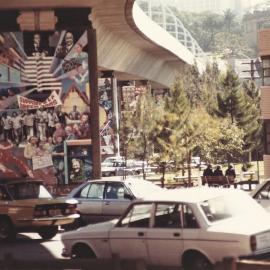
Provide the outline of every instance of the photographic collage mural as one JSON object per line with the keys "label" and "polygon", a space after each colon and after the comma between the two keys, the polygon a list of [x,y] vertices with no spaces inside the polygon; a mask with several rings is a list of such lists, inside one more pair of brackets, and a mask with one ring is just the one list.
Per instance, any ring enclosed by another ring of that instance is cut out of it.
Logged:
{"label": "photographic collage mural", "polygon": [[112,78],[100,78],[98,82],[99,98],[99,106],[100,128],[101,151],[101,158],[103,159],[108,156],[116,154],[115,135],[114,125],[115,121],[113,115],[115,114],[113,110],[113,87]]}
{"label": "photographic collage mural", "polygon": [[[88,58],[88,47],[87,32],[83,30],[66,31],[38,32],[10,32],[0,33],[0,177],[32,177],[43,180],[49,185],[76,182],[91,178],[92,170],[92,155],[90,135],[90,96]],[[104,98],[102,110],[104,114],[104,125],[106,121],[109,101]],[[105,134],[110,133],[105,125],[101,131]]]}

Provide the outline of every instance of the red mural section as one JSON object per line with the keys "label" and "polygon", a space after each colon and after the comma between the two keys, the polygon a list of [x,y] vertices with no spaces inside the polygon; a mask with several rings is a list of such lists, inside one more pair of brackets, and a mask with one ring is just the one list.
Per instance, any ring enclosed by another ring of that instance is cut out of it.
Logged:
{"label": "red mural section", "polygon": [[67,29],[62,31],[38,32],[8,32],[0,33],[0,177],[18,177],[27,176],[42,179],[49,185],[72,184],[90,179],[92,175],[92,148],[90,130],[91,115],[90,110],[90,97],[87,31],[81,29],[77,31]]}

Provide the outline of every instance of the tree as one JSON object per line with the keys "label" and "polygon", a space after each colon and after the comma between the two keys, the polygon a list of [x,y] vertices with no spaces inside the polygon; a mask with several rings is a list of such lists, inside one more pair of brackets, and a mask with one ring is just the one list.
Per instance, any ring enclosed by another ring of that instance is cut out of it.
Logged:
{"label": "tree", "polygon": [[220,90],[220,72],[218,68],[218,66],[216,62],[212,62],[214,63],[207,63],[206,68],[202,75],[201,76],[201,87],[202,99],[203,105],[208,113],[212,114],[216,111],[218,107],[217,100],[217,94]]}
{"label": "tree", "polygon": [[228,9],[224,11],[223,17],[224,27],[226,32],[231,33],[232,28],[235,22],[234,19],[235,21],[235,14],[229,9]]}
{"label": "tree", "polygon": [[127,104],[121,114],[121,116],[119,128],[119,134],[121,149],[121,155],[125,157],[125,161],[129,155],[132,140],[134,140],[135,132],[135,128],[133,124],[134,110],[128,105]]}
{"label": "tree", "polygon": [[263,129],[260,110],[260,94],[259,90],[254,81],[244,81],[242,85],[244,90],[246,102],[246,112],[248,115],[248,120],[243,126],[245,133],[245,139],[244,137],[245,144],[244,149],[251,152],[251,151],[255,150],[259,152],[262,151],[263,147],[262,129]]}
{"label": "tree", "polygon": [[[134,113],[132,122],[135,129],[135,134],[132,146],[133,146],[133,152],[135,157],[138,157],[144,161],[149,161],[148,160],[153,151],[153,147],[149,142],[153,135],[153,131],[156,124],[157,115],[160,113],[157,108],[158,107],[155,103],[150,91],[146,91],[139,96],[136,106],[136,110]],[[143,177],[145,178],[144,162],[143,163]]]}
{"label": "tree", "polygon": [[221,117],[228,117],[231,119],[231,123],[238,123],[241,118],[245,117],[245,102],[240,82],[238,76],[232,68],[228,68],[226,73],[221,80],[221,84],[222,92],[219,92],[217,96],[218,106],[217,115]]}
{"label": "tree", "polygon": [[163,108],[159,110],[159,112],[155,128],[153,134],[152,141],[155,147],[155,151],[157,152],[156,163],[157,161],[162,172],[162,184],[164,187],[165,174],[167,165],[173,160],[177,163],[182,161],[184,157],[184,150],[182,136],[182,131],[187,122],[191,110],[189,102],[183,86],[183,81],[178,77],[175,81],[171,89],[169,95],[165,99],[164,104],[160,105]]}
{"label": "tree", "polygon": [[243,138],[244,134],[242,129],[238,128],[235,123],[231,124],[231,119],[225,118],[221,121],[217,118],[208,118],[207,132],[202,135],[203,137],[200,143],[200,151],[201,155],[205,160],[209,162],[220,163],[224,163],[230,161],[237,160],[241,159],[242,153],[243,142]]}

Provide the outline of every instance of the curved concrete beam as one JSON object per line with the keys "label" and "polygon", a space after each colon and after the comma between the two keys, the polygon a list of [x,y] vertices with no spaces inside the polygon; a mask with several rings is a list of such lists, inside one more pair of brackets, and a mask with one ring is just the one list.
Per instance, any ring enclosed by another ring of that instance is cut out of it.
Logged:
{"label": "curved concrete beam", "polygon": [[166,87],[170,87],[176,74],[182,71],[185,64],[194,64],[194,58],[186,48],[172,37],[163,29],[151,21],[151,19],[141,12],[134,2],[134,0],[45,0],[35,0],[14,0],[12,1],[0,0],[1,9],[46,9],[76,7],[92,7],[91,19],[97,31],[98,64],[100,68],[114,70],[124,74],[131,79],[134,77],[153,81]]}

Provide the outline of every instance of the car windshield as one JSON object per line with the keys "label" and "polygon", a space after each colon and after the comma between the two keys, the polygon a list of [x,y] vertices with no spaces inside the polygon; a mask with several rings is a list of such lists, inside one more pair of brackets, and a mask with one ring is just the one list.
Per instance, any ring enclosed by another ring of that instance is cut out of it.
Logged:
{"label": "car windshield", "polygon": [[232,194],[218,197],[210,199],[211,200],[206,200],[200,203],[200,206],[204,213],[209,222],[215,222],[247,214],[251,214],[255,213],[254,216],[259,213],[265,211],[256,201],[246,194],[239,193],[237,194]]}
{"label": "car windshield", "polygon": [[159,192],[164,190],[162,188],[150,182],[145,181],[141,180],[138,179],[137,181],[133,181],[128,183],[128,185],[132,192],[135,196],[137,198],[142,198],[153,193]]}
{"label": "car windshield", "polygon": [[13,198],[13,199],[17,200],[30,199],[51,198],[53,197],[51,195],[43,185],[39,183],[15,183],[17,184],[12,184],[8,185],[8,188],[9,192]]}

